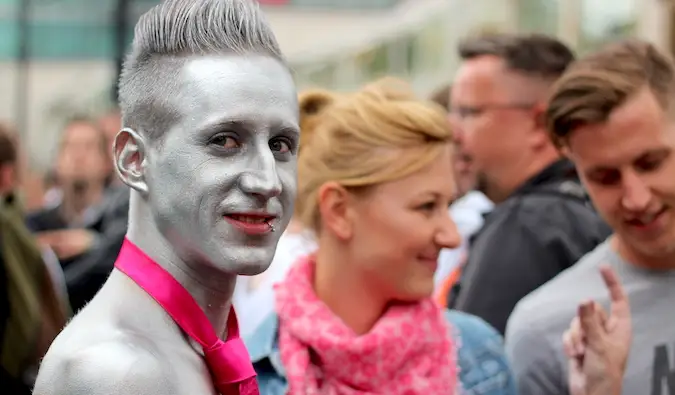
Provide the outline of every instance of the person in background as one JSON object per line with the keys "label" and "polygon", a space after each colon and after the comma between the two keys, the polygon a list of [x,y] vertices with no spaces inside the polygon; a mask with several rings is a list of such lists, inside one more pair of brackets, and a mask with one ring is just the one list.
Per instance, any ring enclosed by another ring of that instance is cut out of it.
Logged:
{"label": "person in background", "polygon": [[675,63],[648,42],[629,40],[612,44],[578,61],[568,69],[552,90],[545,119],[552,140],[574,163],[596,207],[613,230],[613,235],[571,268],[520,302],[509,322],[507,346],[522,395],[541,395],[566,393],[570,390],[566,375],[566,362],[561,337],[577,313],[579,303],[592,298],[604,306],[610,303],[597,270],[602,265],[609,265],[615,270],[625,288],[631,309],[634,337],[621,394],[675,394],[672,360],[675,355],[675,315],[672,308],[675,302],[675,134],[673,111],[675,92]]}
{"label": "person in background", "polygon": [[55,282],[55,277],[42,259],[42,254],[35,240],[25,226],[19,192],[20,177],[22,164],[20,158],[17,138],[10,129],[3,125],[0,128],[0,387],[12,394],[30,394],[35,368],[57,334],[65,325],[69,313],[69,309]]}
{"label": "person in background", "polygon": [[[120,110],[118,107],[111,108],[97,119],[98,126],[104,133],[107,140],[108,147],[108,151],[112,150],[113,142],[117,134],[122,128],[122,118]],[[122,183],[118,177],[111,176],[109,180],[109,187],[116,188],[125,188],[126,186]],[[128,198],[128,194],[124,197]]]}
{"label": "person in background", "polygon": [[296,204],[296,216],[306,229],[314,232],[318,245],[316,253],[301,258],[294,264],[284,281],[275,286],[275,310],[246,341],[258,377],[261,394],[353,393],[353,387],[372,394],[457,394],[460,387],[469,394],[515,394],[515,388],[503,353],[500,335],[478,318],[455,312],[444,311],[432,300],[433,278],[441,248],[456,248],[461,239],[447,212],[447,207],[457,193],[452,171],[451,132],[444,112],[432,103],[415,100],[406,85],[386,78],[351,94],[339,95],[323,91],[305,92],[299,96],[302,129],[298,165],[299,194]]}
{"label": "person in background", "polygon": [[122,128],[122,116],[120,111],[118,107],[113,107],[100,116],[97,120],[98,127],[103,131],[108,142],[108,145],[111,151],[112,147],[115,137]]}
{"label": "person in background", "polygon": [[[453,169],[458,191],[457,200],[452,203],[449,210],[450,215],[455,223],[462,238],[462,243],[458,248],[450,249],[443,249],[439,257],[439,265],[435,275],[435,281],[436,287],[435,298],[441,306],[447,306],[447,301],[450,291],[459,279],[462,267],[465,262],[470,239],[483,225],[485,215],[493,209],[493,205],[482,192],[476,190],[477,174],[469,156],[463,153],[460,148],[456,146],[453,155]],[[450,113],[450,98],[452,85],[445,85],[437,90],[431,97],[432,101],[442,106],[448,113],[448,119],[454,133],[460,127]]]}
{"label": "person in background", "polygon": [[112,170],[107,141],[103,132],[96,124],[86,118],[77,117],[70,120],[65,128],[57,158],[56,179],[62,192],[62,199],[57,205],[29,214],[26,219],[27,226],[36,236],[40,243],[51,248],[56,254],[63,268],[72,308],[77,311],[89,301],[102,285],[112,269],[117,254],[122,244],[126,228],[128,212],[128,188],[111,189],[107,187]]}
{"label": "person in background", "polygon": [[62,199],[56,207],[31,214],[28,219],[29,225],[34,231],[39,232],[71,228],[81,228],[86,226],[91,220],[105,193],[107,180],[112,173],[112,169],[107,141],[102,130],[98,129],[97,125],[86,118],[76,117],[67,122],[62,135],[55,168],[55,178],[62,192]]}
{"label": "person in background", "polygon": [[479,316],[504,334],[508,317],[519,300],[563,271],[604,240],[611,231],[593,209],[571,162],[563,158],[548,137],[543,118],[548,90],[574,59],[573,52],[557,39],[541,35],[511,35],[505,34],[471,38],[460,44],[459,53],[463,61],[457,73],[451,95],[452,117],[458,124],[456,140],[462,152],[470,157],[478,177],[478,187],[496,206],[486,218],[483,226],[472,240],[461,278],[448,297],[450,307]]}
{"label": "person in background", "polygon": [[450,93],[452,88],[452,84],[443,84],[434,91],[432,93],[429,99],[443,108],[447,111],[451,110],[450,109]]}

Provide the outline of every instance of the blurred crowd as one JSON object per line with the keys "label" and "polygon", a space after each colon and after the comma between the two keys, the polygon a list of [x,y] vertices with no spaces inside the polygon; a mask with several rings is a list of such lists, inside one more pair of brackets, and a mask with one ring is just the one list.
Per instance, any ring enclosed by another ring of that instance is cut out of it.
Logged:
{"label": "blurred crowd", "polygon": [[[456,48],[462,60],[458,71],[428,99],[416,99],[396,80],[378,81],[353,94],[314,90],[300,93],[301,137],[298,153],[298,194],[293,221],[281,237],[272,266],[260,275],[239,277],[233,299],[263,393],[275,394],[280,382],[294,383],[308,367],[299,364],[279,365],[279,354],[309,346],[322,360],[327,371],[340,361],[351,361],[353,369],[342,369],[336,380],[370,380],[389,371],[367,373],[366,334],[374,330],[390,351],[378,356],[389,362],[413,358],[398,341],[420,351],[457,348],[457,385],[465,394],[578,395],[675,395],[675,318],[670,303],[675,302],[675,218],[672,213],[675,193],[675,136],[669,120],[675,84],[675,68],[668,58],[646,43],[625,41],[579,60],[559,39],[542,35],[493,34],[469,38]],[[129,190],[114,173],[110,147],[123,122],[119,109],[97,117],[75,116],[64,123],[55,162],[45,178],[41,209],[26,211],[22,204],[22,178],[25,154],[11,126],[0,127],[0,360],[2,383],[13,394],[30,393],[41,358],[67,321],[94,297],[110,274],[128,228]],[[335,330],[335,323],[318,312],[312,300],[313,294],[364,341],[356,347],[340,343],[345,355],[336,352],[321,334]],[[439,305],[456,331],[454,344],[447,343],[431,317]],[[382,309],[396,301],[408,303],[429,299],[432,303],[382,315]],[[374,324],[382,316],[401,329],[396,336],[387,334]],[[608,379],[614,384],[601,383],[602,392],[591,392],[591,384]],[[391,385],[407,385],[405,381],[382,384],[383,395]],[[634,318],[628,326],[627,300]],[[602,321],[593,333],[588,333],[596,319]],[[450,393],[437,386],[430,394]],[[438,379],[444,378],[444,366],[438,366]]]}

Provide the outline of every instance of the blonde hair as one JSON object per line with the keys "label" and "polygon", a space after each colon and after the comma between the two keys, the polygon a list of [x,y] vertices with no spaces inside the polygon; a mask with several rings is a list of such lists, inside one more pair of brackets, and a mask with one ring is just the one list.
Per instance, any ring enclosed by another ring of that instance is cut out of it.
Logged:
{"label": "blonde hair", "polygon": [[406,84],[395,79],[387,78],[369,85],[353,94],[338,94],[320,90],[303,92],[299,97],[301,137],[298,164],[299,191],[296,206],[296,217],[308,228],[318,232],[320,225],[320,217],[318,207],[318,190],[327,182],[335,181],[347,189],[362,189],[405,177],[425,167],[438,157],[453,137],[444,110],[434,103],[417,100]]}

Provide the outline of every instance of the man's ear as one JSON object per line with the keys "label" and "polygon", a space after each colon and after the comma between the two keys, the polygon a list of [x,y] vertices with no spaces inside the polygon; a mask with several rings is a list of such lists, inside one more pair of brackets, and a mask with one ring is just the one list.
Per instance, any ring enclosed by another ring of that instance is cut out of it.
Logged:
{"label": "man's ear", "polygon": [[530,144],[536,149],[540,149],[543,147],[550,146],[551,141],[547,130],[547,126],[545,122],[545,115],[546,107],[545,103],[538,103],[533,107],[534,125],[533,132],[528,137]]}
{"label": "man's ear", "polygon": [[126,185],[144,195],[148,194],[148,186],[145,178],[146,160],[146,149],[147,143],[140,135],[130,128],[123,128],[116,136],[113,145],[113,151],[114,165],[117,174]]}

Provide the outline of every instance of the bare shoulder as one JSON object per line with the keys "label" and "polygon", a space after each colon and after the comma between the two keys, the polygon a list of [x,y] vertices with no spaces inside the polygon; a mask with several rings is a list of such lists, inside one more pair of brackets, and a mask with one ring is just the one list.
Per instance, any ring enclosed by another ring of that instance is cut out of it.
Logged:
{"label": "bare shoulder", "polygon": [[177,392],[171,373],[161,359],[148,350],[131,345],[112,342],[97,344],[72,353],[64,353],[48,354],[43,362],[38,375],[33,395],[154,395],[170,395]]}

